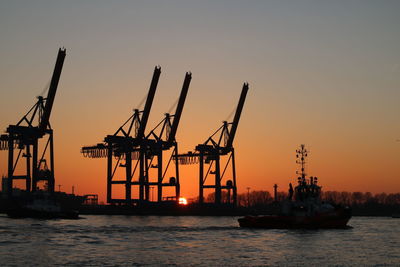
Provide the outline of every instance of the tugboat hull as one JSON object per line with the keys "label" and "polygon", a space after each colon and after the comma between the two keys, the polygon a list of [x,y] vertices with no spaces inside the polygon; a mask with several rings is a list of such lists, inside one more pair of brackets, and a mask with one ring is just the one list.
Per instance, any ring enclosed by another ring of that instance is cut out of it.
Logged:
{"label": "tugboat hull", "polygon": [[318,214],[311,216],[294,216],[276,215],[254,216],[247,216],[238,219],[240,227],[253,228],[280,229],[297,229],[301,228],[308,229],[334,229],[347,228],[347,224],[351,217],[350,211],[344,210],[339,211],[325,214]]}

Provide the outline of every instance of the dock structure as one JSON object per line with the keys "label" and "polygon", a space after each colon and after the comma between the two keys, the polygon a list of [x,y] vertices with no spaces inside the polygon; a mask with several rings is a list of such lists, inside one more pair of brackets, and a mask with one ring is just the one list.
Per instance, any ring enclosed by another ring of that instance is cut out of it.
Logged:
{"label": "dock structure", "polygon": [[[199,205],[204,203],[204,189],[214,189],[214,200],[215,208],[222,204],[228,204],[234,208],[237,203],[237,189],[235,159],[235,152],[233,144],[240,118],[249,87],[248,83],[244,83],[234,117],[232,122],[225,121],[205,142],[197,145],[192,153],[179,154],[176,136],[192,77],[191,72],[186,72],[174,114],[165,113],[164,118],[151,130],[146,134],[147,124],[161,73],[161,67],[156,66],[154,70],[143,110],[134,109],[131,116],[120,126],[114,134],[106,135],[103,142],[90,146],[82,146],[81,151],[84,157],[93,158],[106,158],[107,170],[107,203],[125,205],[145,204],[152,202],[169,204],[157,207],[166,207],[170,204],[179,204],[181,193],[179,168],[181,164],[199,163]],[[53,131],[50,124],[50,117],[67,50],[60,48],[46,98],[39,96],[37,101],[31,109],[14,125],[9,125],[5,134],[0,135],[0,150],[8,151],[8,176],[3,178],[3,189],[11,199],[13,192],[13,182],[18,179],[25,180],[25,192],[33,192],[40,189],[53,193],[55,188],[54,167],[54,154]],[[125,185],[125,198],[115,198],[115,185]],[[167,186],[176,190],[174,196],[164,196],[164,190]],[[87,195],[88,199],[94,203],[98,201],[97,195]],[[156,199],[153,196],[152,188],[157,190]],[[45,182],[43,188],[38,187],[38,182]],[[151,177],[151,169],[155,169],[156,175]],[[132,189],[137,190],[137,194],[133,198]],[[23,174],[15,174],[22,169]],[[229,166],[231,170],[231,177],[229,177]],[[214,175],[214,179],[206,179]]]}
{"label": "dock structure", "polygon": [[[161,72],[161,67],[155,67],[150,87],[148,93],[145,105],[143,110],[135,109],[133,113],[125,123],[112,135],[107,135],[102,143],[92,146],[86,146],[82,147],[81,152],[85,157],[94,158],[107,158],[107,203],[125,204],[129,205],[137,203],[146,203],[151,200],[150,189],[155,185],[157,189],[157,202],[163,202],[163,187],[171,186],[175,188],[175,196],[177,202],[180,196],[179,167],[177,161],[175,168],[175,177],[171,177],[166,183],[164,180],[168,167],[169,168],[173,155],[177,155],[178,151],[178,145],[175,138],[186,97],[191,79],[191,73],[186,74],[180,97],[178,103],[175,114],[165,114],[165,118],[153,129],[146,135],[145,133],[148,120]],[[119,184],[125,185],[125,199],[118,199],[113,197],[113,185]],[[172,154],[165,168],[163,165],[163,153],[172,149]],[[153,182],[149,174],[151,168],[157,168],[157,180]],[[118,168],[124,168],[124,174],[122,178],[115,177]],[[132,188],[138,190],[138,198],[132,198]],[[156,131],[161,126],[160,132]]]}
{"label": "dock structure", "polygon": [[[204,204],[204,189],[214,189],[215,196],[213,204],[220,205],[224,203],[236,206],[237,202],[237,187],[235,161],[235,153],[233,143],[247,94],[249,88],[248,83],[244,83],[242,89],[241,93],[233,121],[231,122],[224,121],[221,127],[216,130],[205,142],[196,146],[194,152],[190,152],[183,154],[177,156],[179,160],[180,164],[199,164],[199,203]],[[232,172],[232,176],[230,180],[225,177],[227,169],[230,165]],[[226,192],[226,197],[225,201],[222,201],[222,193],[224,189]],[[221,162],[222,158],[227,158],[225,165],[221,167]],[[207,182],[207,178],[213,174],[214,178]],[[225,184],[222,183],[226,180]],[[208,165],[207,169],[205,165]]]}
{"label": "dock structure", "polygon": [[[37,101],[33,106],[15,125],[11,125],[7,128],[6,133],[0,136],[0,150],[8,150],[8,166],[7,187],[2,191],[6,191],[8,196],[12,198],[14,180],[25,180],[25,191],[32,192],[38,190],[38,183],[42,181],[46,183],[44,187],[48,192],[54,192],[55,183],[54,172],[54,154],[53,131],[50,124],[50,117],[58,86],[67,50],[59,48],[55,66],[48,90],[47,97],[39,96]],[[15,174],[18,167],[23,170],[23,174]],[[25,158],[25,164],[20,162],[24,161],[20,158]]]}

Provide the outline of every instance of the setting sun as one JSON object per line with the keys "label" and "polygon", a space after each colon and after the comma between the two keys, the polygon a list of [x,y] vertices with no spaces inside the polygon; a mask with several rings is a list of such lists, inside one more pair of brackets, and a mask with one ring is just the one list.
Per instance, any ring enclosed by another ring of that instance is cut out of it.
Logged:
{"label": "setting sun", "polygon": [[187,205],[188,203],[186,198],[182,197],[180,197],[179,200],[179,204],[182,205]]}

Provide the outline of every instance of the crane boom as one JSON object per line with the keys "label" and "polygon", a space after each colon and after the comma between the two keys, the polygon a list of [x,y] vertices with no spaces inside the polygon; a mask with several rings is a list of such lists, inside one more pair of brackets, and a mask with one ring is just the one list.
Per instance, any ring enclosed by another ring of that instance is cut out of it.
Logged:
{"label": "crane boom", "polygon": [[154,70],[153,78],[152,79],[148,94],[143,113],[141,119],[140,128],[139,126],[137,138],[141,139],[142,138],[144,137],[144,134],[146,127],[148,121],[149,115],[153,101],[156,90],[161,72],[161,67],[157,66],[156,66]]}
{"label": "crane boom", "polygon": [[248,90],[248,83],[244,83],[243,86],[240,98],[238,104],[235,114],[234,119],[232,123],[231,129],[229,133],[229,137],[226,146],[226,148],[231,148],[233,143],[233,142],[236,132],[241,114],[244,104]]}
{"label": "crane boom", "polygon": [[169,137],[167,141],[168,143],[172,143],[175,139],[175,137],[178,127],[180,119],[184,105],[187,94],[191,80],[191,73],[187,72],[184,81],[179,99],[176,109],[173,122],[172,124],[171,131]]}
{"label": "crane boom", "polygon": [[60,48],[58,52],[58,54],[52,78],[50,84],[48,93],[42,117],[41,116],[39,128],[41,131],[45,131],[48,125],[52,108],[56,93],[64,61],[66,54],[66,49],[62,49]]}

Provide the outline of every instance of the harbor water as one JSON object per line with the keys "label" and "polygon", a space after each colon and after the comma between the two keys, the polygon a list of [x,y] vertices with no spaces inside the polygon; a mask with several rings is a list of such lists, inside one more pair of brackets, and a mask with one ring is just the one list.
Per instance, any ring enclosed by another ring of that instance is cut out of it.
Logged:
{"label": "harbor water", "polygon": [[323,266],[400,266],[400,219],[377,217],[353,217],[349,223],[353,228],[336,230],[283,230],[243,229],[238,227],[237,217],[214,217],[126,216],[84,216],[78,220],[58,220],[12,219],[0,214],[0,266],[169,266]]}

